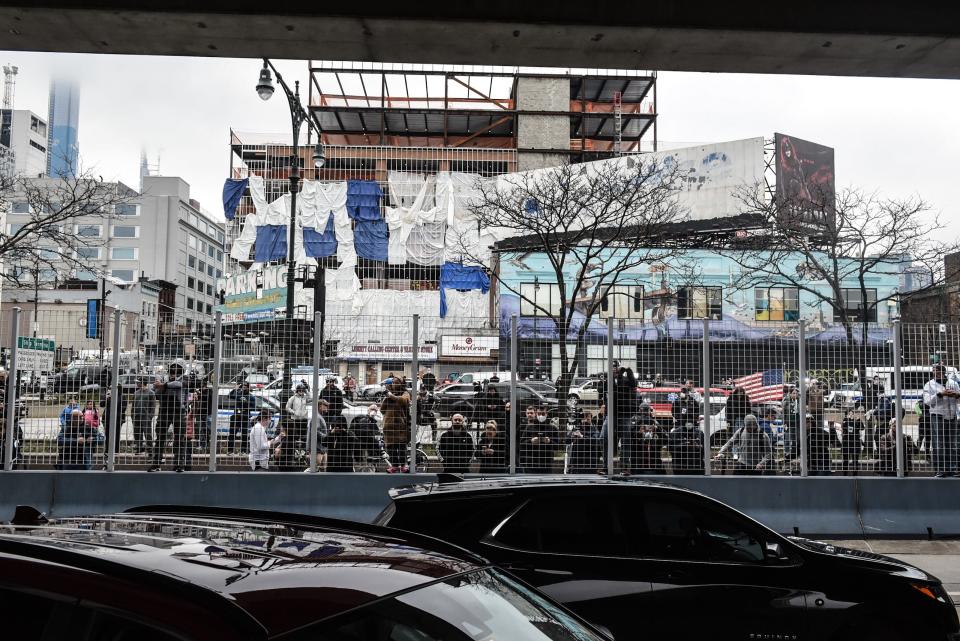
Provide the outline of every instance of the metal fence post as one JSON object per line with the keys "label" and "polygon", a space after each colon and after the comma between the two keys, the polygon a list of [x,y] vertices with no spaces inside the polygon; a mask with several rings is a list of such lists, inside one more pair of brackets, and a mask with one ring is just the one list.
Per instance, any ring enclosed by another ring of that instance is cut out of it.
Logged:
{"label": "metal fence post", "polygon": [[894,408],[896,431],[896,465],[897,477],[904,477],[906,468],[905,461],[905,454],[902,405],[903,401],[902,394],[902,365],[901,342],[902,328],[899,320],[893,320],[893,347],[895,399]]}
{"label": "metal fence post", "polygon": [[312,395],[311,424],[308,432],[310,457],[309,464],[309,469],[311,473],[317,472],[317,462],[319,427],[319,372],[323,350],[322,339],[322,312],[317,311],[314,315],[314,339],[312,378]]}
{"label": "metal fence post", "polygon": [[615,375],[613,363],[614,359],[614,345],[613,341],[614,329],[614,319],[611,315],[607,320],[607,340],[608,344],[607,363],[607,428],[605,456],[608,479],[614,475],[614,466],[616,419],[616,409],[614,405],[614,393]]}
{"label": "metal fence post", "polygon": [[704,417],[703,438],[703,454],[704,474],[709,477],[712,473],[711,466],[712,454],[711,445],[711,415],[710,392],[711,385],[710,368],[710,358],[709,319],[703,319],[702,355],[702,377]]}
{"label": "metal fence post", "polygon": [[119,383],[121,337],[121,316],[122,312],[119,308],[114,310],[113,337],[113,348],[110,383],[111,393],[109,411],[112,425],[107,424],[107,460],[106,467],[108,472],[114,472],[115,466],[116,450],[122,428],[124,417],[119,415],[120,406],[119,399],[122,389]]}
{"label": "metal fence post", "polygon": [[799,446],[801,466],[801,476],[807,477],[809,471],[808,450],[808,435],[806,389],[806,379],[805,326],[805,320],[800,320],[798,324],[798,367],[799,413],[798,438],[800,439]]}
{"label": "metal fence post", "polygon": [[416,459],[418,431],[417,402],[419,362],[419,338],[418,334],[419,330],[419,315],[415,313],[412,317],[412,361],[411,365],[412,375],[411,400],[410,410],[411,414],[410,451],[410,460],[409,469],[410,473],[417,473],[417,463]]}
{"label": "metal fence post", "polygon": [[5,403],[6,413],[4,418],[5,422],[4,461],[3,469],[9,471],[13,469],[13,453],[16,410],[16,402],[18,381],[17,372],[19,325],[20,320],[21,308],[15,306],[12,310],[11,354],[6,385],[6,396]]}
{"label": "metal fence post", "polygon": [[518,354],[519,350],[518,341],[518,315],[514,313],[511,317],[511,334],[510,357],[511,378],[510,385],[510,398],[511,410],[508,419],[509,423],[507,427],[509,439],[509,473],[512,475],[517,473],[518,441],[518,431],[520,424],[517,401],[517,384],[519,375]]}
{"label": "metal fence post", "polygon": [[211,390],[210,414],[209,419],[210,425],[208,437],[208,451],[209,455],[208,470],[211,474],[217,471],[218,437],[217,431],[218,425],[219,401],[220,371],[222,356],[222,311],[217,311],[215,315],[214,350],[213,370],[208,379]]}

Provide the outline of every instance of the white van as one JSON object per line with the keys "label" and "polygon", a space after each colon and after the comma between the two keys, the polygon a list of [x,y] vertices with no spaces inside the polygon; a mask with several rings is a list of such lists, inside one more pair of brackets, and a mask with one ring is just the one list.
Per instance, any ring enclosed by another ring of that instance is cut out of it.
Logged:
{"label": "white van", "polygon": [[[912,410],[917,401],[922,399],[923,388],[932,377],[932,365],[924,366],[901,366],[901,378],[903,407],[908,413]],[[894,401],[896,394],[893,372],[894,374],[894,367],[867,367],[865,371],[867,381],[871,381],[878,376],[884,388],[886,396]],[[958,374],[956,367],[946,367],[948,378],[956,379]]]}

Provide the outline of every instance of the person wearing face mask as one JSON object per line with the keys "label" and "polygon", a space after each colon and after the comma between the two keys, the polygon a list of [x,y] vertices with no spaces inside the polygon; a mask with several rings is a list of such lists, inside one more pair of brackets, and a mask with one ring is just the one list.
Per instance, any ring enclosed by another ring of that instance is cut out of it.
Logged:
{"label": "person wearing face mask", "polygon": [[506,456],[506,444],[504,436],[499,433],[496,421],[488,421],[485,427],[484,432],[477,444],[475,456],[479,463],[479,472],[484,473],[501,473],[505,471],[507,461]]}
{"label": "person wearing face mask", "polygon": [[521,446],[521,464],[525,473],[538,474],[546,474],[552,472],[554,452],[560,441],[559,435],[548,419],[546,408],[540,407],[536,408],[530,407],[527,411],[527,420],[520,434]]}

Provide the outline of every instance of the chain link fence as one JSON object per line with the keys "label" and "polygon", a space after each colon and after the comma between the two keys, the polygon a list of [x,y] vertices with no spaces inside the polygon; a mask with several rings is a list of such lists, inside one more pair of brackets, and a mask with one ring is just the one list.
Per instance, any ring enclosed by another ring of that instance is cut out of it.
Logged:
{"label": "chain link fence", "polygon": [[243,324],[202,324],[172,317],[158,319],[158,332],[145,331],[139,316],[110,308],[100,315],[84,309],[8,310],[1,312],[4,469],[280,471],[658,475],[955,475],[958,471],[959,327],[939,323],[816,329],[797,321],[747,325],[733,321],[682,320],[664,324],[612,316],[564,323],[552,318],[515,316],[502,325],[486,317],[439,318],[397,309],[392,316],[320,315]]}

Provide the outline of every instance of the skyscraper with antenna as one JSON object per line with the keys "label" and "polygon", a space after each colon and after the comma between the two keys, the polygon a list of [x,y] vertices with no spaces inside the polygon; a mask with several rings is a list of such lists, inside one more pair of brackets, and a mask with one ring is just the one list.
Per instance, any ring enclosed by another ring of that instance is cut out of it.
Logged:
{"label": "skyscraper with antenna", "polygon": [[78,83],[71,79],[56,78],[51,81],[50,90],[48,119],[47,174],[53,177],[68,177],[75,176],[78,170],[79,155],[78,138],[79,104],[80,92]]}

